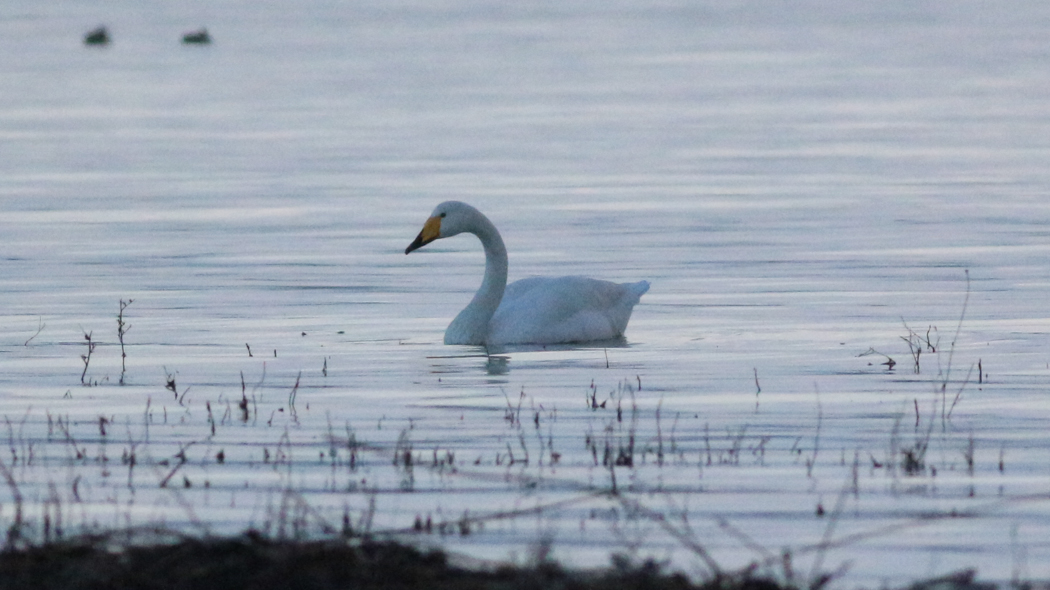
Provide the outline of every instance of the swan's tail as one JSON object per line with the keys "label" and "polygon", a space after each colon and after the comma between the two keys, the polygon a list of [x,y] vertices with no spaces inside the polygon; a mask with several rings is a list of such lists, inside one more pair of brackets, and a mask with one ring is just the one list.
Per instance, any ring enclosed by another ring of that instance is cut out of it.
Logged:
{"label": "swan's tail", "polygon": [[625,331],[634,307],[640,299],[650,288],[650,283],[644,280],[640,282],[619,284],[621,295],[618,304],[609,310],[607,318],[613,331],[618,337],[622,337]]}
{"label": "swan's tail", "polygon": [[624,284],[628,292],[634,297],[634,303],[637,303],[641,296],[648,292],[651,284],[647,281],[643,280],[638,282]]}

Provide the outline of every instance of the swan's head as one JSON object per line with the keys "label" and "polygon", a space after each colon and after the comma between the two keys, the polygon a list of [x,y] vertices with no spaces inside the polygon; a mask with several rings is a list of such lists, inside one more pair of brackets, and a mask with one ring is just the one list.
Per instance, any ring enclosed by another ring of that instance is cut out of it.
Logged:
{"label": "swan's head", "polygon": [[476,230],[479,217],[483,219],[483,215],[473,207],[465,203],[454,201],[447,201],[437,206],[424,224],[423,228],[416,238],[406,249],[405,253],[407,254],[435,240],[450,237],[466,231]]}

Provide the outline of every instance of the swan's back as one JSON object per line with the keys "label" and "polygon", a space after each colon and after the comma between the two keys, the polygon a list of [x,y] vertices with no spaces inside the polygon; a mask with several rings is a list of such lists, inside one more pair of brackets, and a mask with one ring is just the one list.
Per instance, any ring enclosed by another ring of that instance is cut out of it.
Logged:
{"label": "swan's back", "polygon": [[508,285],[501,302],[489,324],[487,343],[491,345],[520,343],[543,344],[608,340],[622,337],[634,307],[649,288],[648,281],[620,284],[582,277],[537,277],[520,280]]}

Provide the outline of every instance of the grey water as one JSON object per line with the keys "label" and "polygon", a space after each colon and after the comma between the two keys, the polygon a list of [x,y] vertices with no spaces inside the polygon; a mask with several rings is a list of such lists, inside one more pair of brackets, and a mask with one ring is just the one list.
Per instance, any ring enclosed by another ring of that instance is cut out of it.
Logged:
{"label": "grey water", "polygon": [[[1050,6],[1039,2],[590,2],[513,5],[483,1],[411,2],[10,2],[0,14],[0,436],[2,465],[17,484],[0,488],[0,522],[10,527],[21,495],[26,529],[39,536],[60,515],[67,531],[159,524],[201,532],[322,535],[345,526],[451,550],[474,559],[525,561],[545,552],[572,566],[602,566],[612,553],[655,559],[698,576],[755,563],[781,576],[786,551],[799,577],[836,570],[841,588],[903,583],[967,568],[998,581],[1050,579],[1050,309],[1050,40]],[[432,208],[447,198],[472,202],[499,226],[510,253],[511,277],[573,274],[653,284],[635,310],[623,345],[486,350],[442,345],[443,330],[480,284],[484,260],[476,239],[461,236],[403,255]],[[214,43],[184,47],[181,35],[206,25]],[[88,48],[82,35],[104,23],[111,44]],[[116,318],[123,300],[125,326],[123,356]]]}

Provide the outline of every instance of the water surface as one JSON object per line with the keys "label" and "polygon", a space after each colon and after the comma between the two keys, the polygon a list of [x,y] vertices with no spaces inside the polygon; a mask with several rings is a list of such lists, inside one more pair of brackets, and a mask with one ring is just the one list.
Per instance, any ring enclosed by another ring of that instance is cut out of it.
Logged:
{"label": "water surface", "polygon": [[[481,558],[524,560],[549,539],[554,557],[574,565],[605,565],[613,552],[665,560],[696,575],[710,570],[697,545],[722,569],[768,560],[776,573],[786,549],[801,575],[848,566],[840,585],[869,587],[974,567],[987,579],[1047,579],[1050,525],[1046,382],[1050,372],[1049,266],[1050,113],[1046,6],[1038,2],[925,4],[592,3],[521,7],[482,2],[318,3],[306,8],[275,1],[147,7],[134,3],[17,3],[0,18],[0,232],[0,403],[9,447],[2,460],[16,481],[35,535],[60,515],[66,530],[157,523],[217,533],[262,527],[274,534],[319,534],[348,525],[357,532],[425,529],[405,535]],[[625,345],[511,349],[500,353],[441,345],[443,330],[481,282],[482,253],[469,236],[436,243],[408,257],[402,253],[436,203],[452,197],[473,203],[500,227],[511,255],[511,278],[567,273],[652,284],[630,322]],[[82,46],[81,35],[103,22],[115,41],[102,49]],[[180,35],[204,24],[216,41],[208,47],[181,47]],[[121,299],[127,306],[123,372],[116,319]],[[13,488],[0,490],[5,526],[13,519]],[[96,345],[85,373],[86,333]],[[922,350],[917,371],[907,337]]]}

